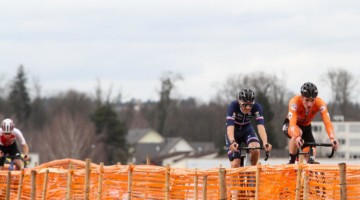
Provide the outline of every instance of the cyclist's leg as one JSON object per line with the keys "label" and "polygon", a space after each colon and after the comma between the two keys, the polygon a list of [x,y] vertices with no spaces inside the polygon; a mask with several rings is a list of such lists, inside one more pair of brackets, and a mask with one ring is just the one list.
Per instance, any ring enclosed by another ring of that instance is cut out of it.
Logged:
{"label": "cyclist's leg", "polygon": [[[245,144],[249,147],[260,147],[259,139],[258,138],[253,127],[250,124],[245,127],[244,126],[245,136]],[[255,195],[254,190],[255,192],[256,178],[255,173],[251,172],[246,172],[245,181],[245,186],[249,188],[249,187],[253,189],[250,189],[246,190],[246,198],[251,198],[255,197]],[[250,159],[249,160],[251,165],[256,165],[259,159],[260,155],[260,151],[259,149],[255,149],[253,150],[249,150],[248,154],[250,155]]]}
{"label": "cyclist's leg", "polygon": [[13,160],[13,161],[15,165],[15,170],[21,170],[22,169],[23,161],[22,162],[21,158],[17,158]]}
{"label": "cyclist's leg", "polygon": [[5,161],[6,159],[5,154],[6,156],[6,148],[4,146],[0,145],[0,170],[3,170],[4,168]]}
{"label": "cyclist's leg", "polygon": [[[230,142],[226,133],[225,134],[225,138],[227,154],[231,165],[231,168],[236,168],[241,166],[241,158],[240,151],[234,152],[230,151],[229,145],[230,147]],[[235,142],[239,144],[240,145],[241,143],[241,139],[240,141],[239,134],[240,136],[239,130],[235,129],[234,132]]]}
{"label": "cyclist's leg", "polygon": [[16,171],[17,170],[21,170],[22,169],[22,165],[21,154],[17,146],[16,142],[14,142],[14,143],[9,146],[8,145],[9,155],[15,158],[13,159],[15,166]]}
{"label": "cyclist's leg", "polygon": [[5,158],[6,157],[0,157],[0,170],[4,170]]}
{"label": "cyclist's leg", "polygon": [[[283,132],[286,137],[290,139],[288,140],[289,158],[289,164],[294,164],[296,160],[298,153],[298,149],[296,143],[296,138],[292,137],[291,136],[288,131],[289,124],[289,120],[286,118],[285,118],[283,126]],[[300,130],[298,132],[301,134],[302,134],[301,128],[297,126],[295,127]]]}
{"label": "cyclist's leg", "polygon": [[[311,125],[307,126],[305,126],[301,127],[301,128],[303,132],[302,138],[304,141],[305,142],[315,142],[315,140],[313,136],[312,131]],[[308,145],[304,145],[302,148],[302,151],[307,153],[311,150],[310,149]],[[316,147],[314,147],[312,148],[313,152],[313,158],[315,161],[316,151]],[[304,158],[305,158],[308,163],[309,160],[309,154],[305,154]]]}
{"label": "cyclist's leg", "polygon": [[[245,142],[248,147],[260,147],[259,139],[258,138],[253,127],[250,124],[243,130],[246,131],[245,138],[246,136],[246,142]],[[260,155],[260,150],[256,149],[257,150],[250,150],[250,160],[252,166],[256,165],[259,159]]]}
{"label": "cyclist's leg", "polygon": [[[225,138],[227,153],[231,166],[231,168],[243,167],[242,163],[241,162],[242,156],[240,151],[234,152],[230,151],[229,146],[230,146],[230,142],[226,133],[225,134]],[[232,181],[231,179],[232,184],[229,186],[238,187],[241,185],[243,185],[243,180],[241,174],[241,173],[237,175],[231,177]],[[241,145],[242,139],[241,141],[241,136],[240,129],[236,128],[235,128],[234,132],[234,136],[235,142]],[[231,189],[231,199],[238,199],[239,197],[239,191],[240,193],[242,192],[234,189]]]}

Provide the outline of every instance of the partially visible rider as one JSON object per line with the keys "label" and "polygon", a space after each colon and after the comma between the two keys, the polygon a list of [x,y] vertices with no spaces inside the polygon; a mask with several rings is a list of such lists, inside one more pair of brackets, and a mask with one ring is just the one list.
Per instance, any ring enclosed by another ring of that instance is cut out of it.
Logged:
{"label": "partially visible rider", "polygon": [[[259,103],[255,102],[255,93],[251,89],[245,88],[240,91],[238,95],[238,99],[233,101],[228,105],[227,112],[227,116],[226,121],[227,131],[225,135],[226,146],[228,150],[228,157],[230,161],[232,169],[240,166],[241,157],[239,149],[239,144],[243,143],[249,147],[260,147],[259,140],[252,125],[250,123],[252,119],[255,119],[257,123],[257,127],[259,134],[261,138],[266,151],[271,151],[272,145],[268,143],[268,140],[264,124],[264,120],[262,107]],[[250,159],[251,165],[256,165],[258,160],[260,156],[260,150],[250,150]]]}
{"label": "partially visible rider", "polygon": [[[288,106],[288,113],[283,125],[283,133],[290,139],[288,144],[289,150],[289,164],[295,163],[298,149],[301,148],[305,152],[309,152],[309,147],[305,145],[303,147],[303,142],[315,142],[315,140],[312,132],[311,123],[316,114],[320,112],[326,131],[332,145],[335,150],[338,148],[339,144],[335,138],[334,129],[330,119],[326,104],[318,95],[318,90],[315,84],[307,82],[302,85],[300,89],[301,95],[297,95],[290,99]],[[314,156],[316,155],[316,148],[313,146]],[[305,156],[305,159],[308,160],[308,156]]]}
{"label": "partially visible rider", "polygon": [[18,148],[16,140],[18,140],[19,141],[22,148],[22,152],[25,154],[24,158],[25,162],[30,160],[29,153],[29,148],[24,137],[22,133],[19,129],[15,128],[14,122],[11,119],[7,118],[2,121],[2,122],[0,130],[0,170],[4,170],[4,164],[6,159],[5,155],[7,155],[11,157],[14,161],[17,170],[21,170],[22,169],[22,165],[21,154]]}

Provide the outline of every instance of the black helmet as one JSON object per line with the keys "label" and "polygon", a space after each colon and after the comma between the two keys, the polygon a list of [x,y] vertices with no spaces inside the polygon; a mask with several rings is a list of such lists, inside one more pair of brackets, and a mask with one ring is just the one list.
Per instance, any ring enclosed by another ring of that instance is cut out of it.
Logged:
{"label": "black helmet", "polygon": [[318,91],[316,85],[310,82],[307,82],[303,84],[301,88],[301,95],[308,98],[316,98],[318,94]]}
{"label": "black helmet", "polygon": [[244,102],[253,102],[255,98],[255,93],[250,89],[245,88],[241,90],[238,95],[238,99]]}

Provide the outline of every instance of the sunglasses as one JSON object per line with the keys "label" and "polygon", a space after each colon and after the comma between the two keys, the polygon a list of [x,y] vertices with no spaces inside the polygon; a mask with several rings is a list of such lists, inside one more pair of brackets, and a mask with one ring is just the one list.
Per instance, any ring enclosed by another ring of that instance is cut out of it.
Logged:
{"label": "sunglasses", "polygon": [[251,107],[255,104],[251,103],[241,103],[241,106],[245,107],[250,106]]}
{"label": "sunglasses", "polygon": [[3,133],[6,135],[11,135],[11,133]]}

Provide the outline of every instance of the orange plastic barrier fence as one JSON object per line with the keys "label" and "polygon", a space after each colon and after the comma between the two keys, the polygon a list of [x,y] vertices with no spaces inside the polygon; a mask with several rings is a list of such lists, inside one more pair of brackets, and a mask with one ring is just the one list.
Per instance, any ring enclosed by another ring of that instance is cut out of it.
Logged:
{"label": "orange plastic barrier fence", "polygon": [[[105,166],[72,159],[64,159],[50,162],[33,168],[20,171],[0,171],[0,199],[28,199],[32,200],[49,199],[53,200],[74,199],[89,199],[93,200],[102,199],[130,199],[134,200],[141,199],[163,200],[172,199],[257,199],[342,199],[345,195],[347,199],[360,199],[360,165],[345,165],[345,169],[341,169],[340,165],[311,165],[307,164],[285,165],[261,165],[241,168],[220,170],[222,168],[215,168],[206,170],[196,169],[175,168],[149,165],[119,165]],[[225,184],[221,183],[223,179]]]}

